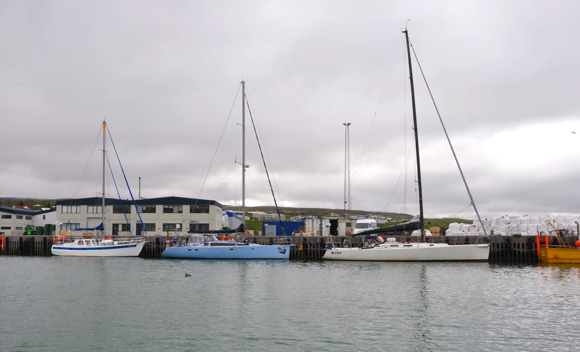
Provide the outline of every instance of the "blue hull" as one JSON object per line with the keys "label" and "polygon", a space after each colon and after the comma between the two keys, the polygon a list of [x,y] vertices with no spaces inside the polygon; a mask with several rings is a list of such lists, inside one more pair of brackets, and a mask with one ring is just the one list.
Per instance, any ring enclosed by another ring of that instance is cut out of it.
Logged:
{"label": "blue hull", "polygon": [[163,258],[188,259],[289,259],[291,245],[261,245],[239,246],[228,246],[212,247],[208,246],[192,247],[172,247],[168,248],[161,254]]}

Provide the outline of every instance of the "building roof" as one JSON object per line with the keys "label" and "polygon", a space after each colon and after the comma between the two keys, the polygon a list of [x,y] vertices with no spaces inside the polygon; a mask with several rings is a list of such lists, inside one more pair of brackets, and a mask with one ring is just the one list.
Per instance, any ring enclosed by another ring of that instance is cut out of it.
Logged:
{"label": "building roof", "polygon": [[[212,200],[178,197],[170,196],[172,197],[166,197],[142,199],[136,199],[135,202],[138,205],[210,205],[214,205],[222,209],[222,206],[219,202]],[[102,205],[102,198],[98,197],[89,197],[91,198],[86,198],[63,200],[56,201],[56,205]],[[111,198],[106,198],[105,203],[107,206],[112,205],[131,205],[133,204],[132,200],[122,200]]]}
{"label": "building roof", "polygon": [[52,209],[43,211],[39,210],[31,209],[16,208],[7,206],[0,206],[0,212],[1,212],[20,215],[29,215],[33,216],[36,215],[43,214],[55,211],[55,209]]}

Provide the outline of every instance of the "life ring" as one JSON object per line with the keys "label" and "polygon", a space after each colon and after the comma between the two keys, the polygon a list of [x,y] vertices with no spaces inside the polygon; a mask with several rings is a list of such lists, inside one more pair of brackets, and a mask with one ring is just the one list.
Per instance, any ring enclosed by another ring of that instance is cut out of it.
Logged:
{"label": "life ring", "polygon": [[349,236],[351,234],[350,231],[346,231],[346,236]]}

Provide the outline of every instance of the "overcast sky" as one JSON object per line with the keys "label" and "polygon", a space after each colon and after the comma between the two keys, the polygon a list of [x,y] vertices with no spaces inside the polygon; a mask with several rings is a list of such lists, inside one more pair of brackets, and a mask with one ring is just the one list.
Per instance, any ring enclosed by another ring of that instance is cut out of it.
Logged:
{"label": "overcast sky", "polygon": [[[138,177],[142,177],[141,195],[146,198],[172,196],[213,199],[228,205],[241,203],[241,148],[241,79],[247,80],[246,88],[280,206],[343,208],[345,157],[345,122],[350,122],[351,194],[353,209],[418,214],[412,114],[403,30],[406,25],[481,215],[578,214],[580,194],[580,71],[580,2],[568,1],[192,1],[20,1],[0,0],[0,197],[62,198],[96,196],[99,190],[101,122],[106,119],[134,194],[138,193]],[[418,68],[414,65],[425,212],[427,217],[451,216],[475,217],[464,186]],[[251,123],[246,113],[247,205],[273,205],[272,199]],[[108,154],[123,198],[129,198],[113,152]],[[117,197],[109,176],[107,196]]]}

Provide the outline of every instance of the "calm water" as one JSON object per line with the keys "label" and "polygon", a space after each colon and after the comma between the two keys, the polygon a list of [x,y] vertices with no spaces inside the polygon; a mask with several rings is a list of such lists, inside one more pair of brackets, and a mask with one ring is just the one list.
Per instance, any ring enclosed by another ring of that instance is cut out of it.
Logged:
{"label": "calm water", "polygon": [[573,266],[552,266],[548,267],[491,265],[486,263],[362,263],[278,261],[214,261],[148,260],[137,258],[0,257],[0,351],[289,351],[574,351],[580,349],[580,269]]}

